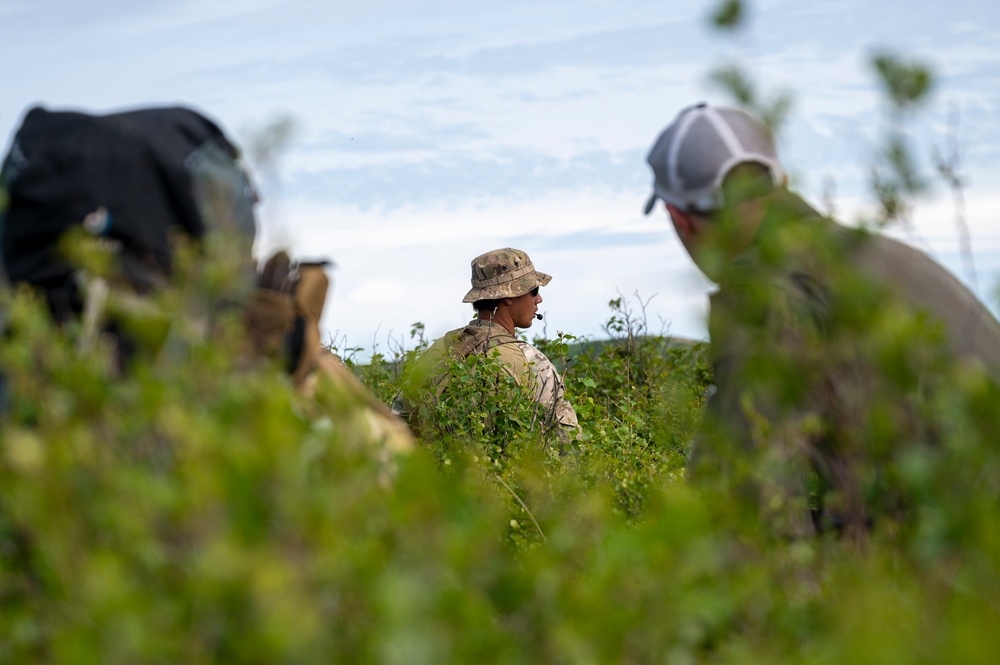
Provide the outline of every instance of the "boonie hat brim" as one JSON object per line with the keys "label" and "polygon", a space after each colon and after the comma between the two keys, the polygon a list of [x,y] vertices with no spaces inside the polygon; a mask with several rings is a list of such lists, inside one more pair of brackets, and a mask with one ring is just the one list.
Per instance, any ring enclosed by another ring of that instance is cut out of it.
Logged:
{"label": "boonie hat brim", "polygon": [[472,288],[463,299],[463,303],[471,303],[483,300],[488,300],[518,297],[527,293],[536,287],[546,286],[551,280],[551,276],[533,269],[532,271],[520,277],[499,284],[476,288]]}

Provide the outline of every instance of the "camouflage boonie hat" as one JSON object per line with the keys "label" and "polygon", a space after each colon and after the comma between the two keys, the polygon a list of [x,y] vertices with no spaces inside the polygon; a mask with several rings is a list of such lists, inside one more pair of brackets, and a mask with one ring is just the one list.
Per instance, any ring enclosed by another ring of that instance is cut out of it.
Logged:
{"label": "camouflage boonie hat", "polygon": [[466,303],[472,303],[477,301],[517,297],[529,292],[535,287],[547,285],[551,279],[550,275],[536,271],[528,255],[523,251],[510,248],[505,248],[492,251],[478,256],[471,262],[472,274],[472,288],[462,300]]}

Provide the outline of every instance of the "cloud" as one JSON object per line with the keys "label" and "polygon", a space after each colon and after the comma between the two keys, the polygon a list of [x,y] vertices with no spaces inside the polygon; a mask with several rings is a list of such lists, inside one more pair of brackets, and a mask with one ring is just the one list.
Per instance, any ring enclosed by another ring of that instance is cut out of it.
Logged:
{"label": "cloud", "polygon": [[589,229],[581,231],[547,236],[526,236],[512,239],[512,246],[533,246],[543,250],[557,250],[564,251],[637,247],[650,247],[667,243],[670,237],[662,230],[647,230],[633,229],[622,232],[605,229]]}
{"label": "cloud", "polygon": [[[312,201],[335,200],[362,210],[377,209],[392,210],[407,206],[440,205],[456,207],[471,201],[488,201],[492,199],[538,199],[555,192],[572,192],[595,187],[614,190],[634,190],[648,181],[642,151],[634,150],[617,153],[601,150],[582,152],[565,160],[524,150],[505,149],[484,157],[459,153],[435,152],[417,160],[398,159],[381,163],[330,168],[312,172],[297,171],[288,174],[287,197]],[[391,139],[383,137],[374,143],[384,146]]]}
{"label": "cloud", "polygon": [[29,10],[29,6],[27,3],[19,2],[0,2],[0,17],[10,18],[25,14]]}
{"label": "cloud", "polygon": [[[494,85],[505,85],[508,79],[537,76],[554,70],[577,69],[610,71],[640,67],[655,67],[667,63],[682,66],[700,62],[708,41],[704,30],[679,30],[676,19],[654,21],[637,21],[638,25],[611,28],[598,23],[577,28],[577,34],[565,36],[558,33],[534,40],[516,39],[496,45],[469,37],[468,28],[427,33],[398,24],[364,42],[354,35],[324,43],[299,40],[279,32],[261,41],[256,55],[234,63],[227,58],[214,68],[210,62],[203,72],[205,76],[246,82],[265,76],[286,79],[320,79],[331,85],[388,86],[420,81],[431,86],[446,84],[453,78],[487,80]],[[331,26],[335,36],[345,28],[338,21]],[[160,29],[168,32],[176,27],[171,23],[161,24]]]}
{"label": "cloud", "polygon": [[[651,178],[643,158],[652,140],[680,108],[700,98],[725,102],[724,94],[703,85],[709,68],[733,60],[747,68],[764,91],[789,88],[797,101],[780,147],[797,186],[817,201],[828,179],[836,183],[836,205],[848,222],[870,202],[867,170],[885,122],[878,91],[867,62],[872,47],[885,46],[929,60],[938,72],[938,89],[924,113],[906,126],[927,172],[932,145],[946,145],[950,105],[959,107],[957,135],[968,185],[965,191],[982,284],[993,280],[1000,244],[988,230],[1000,227],[994,184],[1000,180],[1000,144],[994,139],[1000,92],[996,55],[1000,43],[997,4],[972,0],[912,7],[901,2],[755,0],[749,30],[731,40],[706,29],[704,4],[603,0],[512,0],[502,3],[470,3],[466,0],[323,2],[319,0],[149,0],[58,1],[30,4],[0,1],[0,56],[11,62],[0,104],[3,122],[35,100],[98,109],[176,100],[204,108],[236,135],[275,114],[291,115],[300,130],[279,160],[264,172],[266,211],[261,247],[288,243],[307,255],[329,255],[338,262],[328,321],[360,344],[421,319],[433,336],[463,323],[470,312],[458,302],[468,286],[468,260],[488,248],[521,244],[555,280],[545,291],[546,327],[598,335],[607,300],[621,292],[659,293],[652,306],[682,334],[703,334],[704,294],[709,290],[676,241],[665,218],[640,214]],[[919,205],[918,225],[942,260],[959,270],[948,192],[940,188]]]}
{"label": "cloud", "polygon": [[422,153],[437,153],[445,145],[460,145],[471,140],[482,140],[490,137],[489,131],[471,122],[433,126],[418,119],[399,117],[400,124],[405,125],[396,132],[388,132],[369,130],[356,133],[350,133],[334,130],[324,132],[320,139],[311,141],[299,149],[304,153],[315,155],[327,151],[335,151],[341,155],[362,154],[383,154],[389,157],[415,152]]}

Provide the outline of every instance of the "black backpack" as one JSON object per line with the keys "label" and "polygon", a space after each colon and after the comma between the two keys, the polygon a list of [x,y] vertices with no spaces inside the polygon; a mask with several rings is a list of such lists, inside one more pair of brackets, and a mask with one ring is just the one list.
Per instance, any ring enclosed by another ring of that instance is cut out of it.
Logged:
{"label": "black backpack", "polygon": [[178,230],[197,240],[213,225],[228,225],[253,237],[255,192],[239,163],[237,151],[216,124],[195,111],[184,108],[154,108],[102,115],[50,111],[36,106],[27,113],[0,170],[0,185],[7,190],[8,206],[0,212],[0,267],[11,283],[27,282],[43,290],[57,319],[79,314],[80,300],[72,275],[74,268],[55,252],[60,236],[73,225],[82,225],[87,231],[119,245],[124,273],[140,293],[151,288],[149,273],[171,274],[170,232]]}

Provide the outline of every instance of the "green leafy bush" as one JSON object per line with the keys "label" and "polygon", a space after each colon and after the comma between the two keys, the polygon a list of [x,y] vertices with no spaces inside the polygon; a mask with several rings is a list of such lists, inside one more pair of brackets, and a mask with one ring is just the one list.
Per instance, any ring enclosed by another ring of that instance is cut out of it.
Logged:
{"label": "green leafy bush", "polygon": [[[547,454],[526,435],[459,422],[457,410],[473,403],[502,409],[481,394],[459,394],[450,417],[457,426],[446,446],[429,441],[414,454],[391,461],[297,394],[277,368],[247,365],[238,357],[240,326],[220,319],[212,337],[173,328],[159,356],[139,358],[130,374],[119,376],[102,345],[80,352],[71,331],[54,331],[39,303],[23,292],[4,303],[10,321],[0,356],[11,390],[0,452],[0,659],[7,662],[557,662],[996,662],[1000,644],[995,636],[1000,588],[997,518],[996,388],[975,374],[958,373],[956,388],[932,406],[948,416],[951,456],[905,460],[905,477],[927,498],[908,538],[879,533],[864,553],[838,540],[782,541],[763,531],[732,496],[688,486],[681,471],[708,379],[700,345],[669,347],[662,338],[620,332],[615,342],[576,352],[566,334],[542,346],[563,365],[571,399],[580,411],[585,432],[576,455]],[[511,436],[501,451],[490,437]]]}
{"label": "green leafy bush", "polygon": [[[148,346],[122,374],[109,347],[83,326],[54,329],[42,305],[28,292],[0,295],[0,405],[0,662],[107,663],[537,663],[995,663],[1000,661],[1000,446],[1000,389],[976,368],[943,364],[907,342],[934,339],[925,322],[880,310],[862,297],[845,316],[841,341],[876,326],[870,353],[885,369],[878,392],[891,398],[915,387],[910,365],[935,366],[938,389],[908,406],[935,430],[929,446],[920,427],[884,409],[864,429],[893,475],[874,479],[874,492],[888,486],[908,499],[906,520],[880,522],[863,548],[836,538],[788,539],[762,527],[757,508],[731,486],[689,483],[684,471],[711,380],[703,344],[682,344],[652,333],[622,298],[612,300],[607,342],[596,343],[565,334],[533,342],[560,367],[583,428],[573,454],[559,455],[536,437],[526,402],[484,357],[453,366],[456,387],[427,414],[434,423],[415,453],[393,458],[347,421],[354,395],[309,399],[295,392],[280,368],[247,361],[239,316],[218,306],[234,276],[210,263],[189,287],[167,290],[150,310],[130,311],[134,334]],[[354,368],[379,399],[388,403],[427,341],[417,323],[411,349],[376,355]],[[759,358],[755,378],[779,395],[792,395],[802,381],[800,367],[779,353]],[[922,69],[883,59],[875,64],[907,108],[929,87]],[[716,76],[778,119],[788,109],[785,97],[764,101],[737,69]],[[887,221],[909,189],[883,177]],[[722,25],[742,25],[742,3],[725,1],[714,19]],[[766,443],[774,425],[758,418],[755,433]],[[899,149],[888,160],[901,174],[908,163]],[[766,478],[763,462],[746,471]]]}

